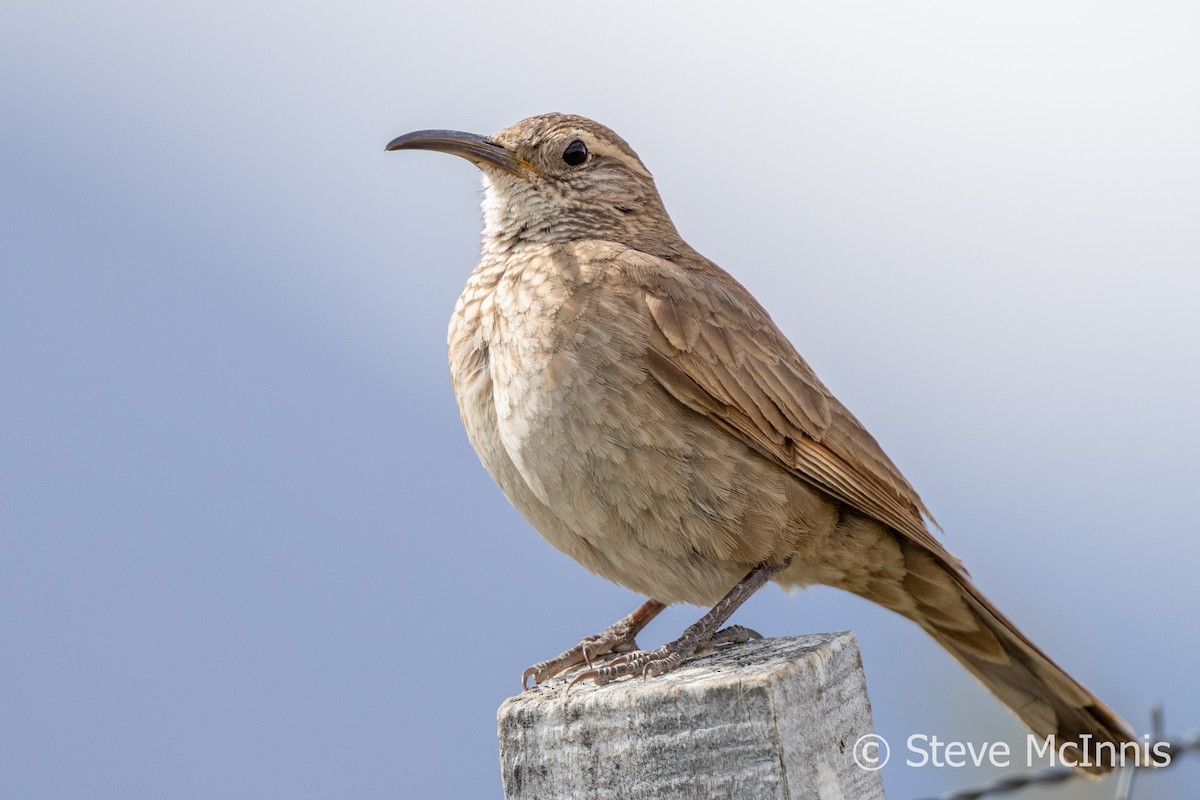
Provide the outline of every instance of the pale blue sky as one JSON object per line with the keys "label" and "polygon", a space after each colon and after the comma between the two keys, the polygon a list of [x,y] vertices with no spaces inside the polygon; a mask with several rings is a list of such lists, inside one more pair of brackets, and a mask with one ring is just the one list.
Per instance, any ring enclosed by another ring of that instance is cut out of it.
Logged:
{"label": "pale blue sky", "polygon": [[[494,712],[526,667],[610,623],[640,602],[551,550],[504,501],[464,440],[446,376],[443,332],[455,298],[476,257],[480,189],[474,167],[443,155],[383,152],[394,135],[431,126],[490,132],[551,109],[593,116],[624,134],[651,169],[681,232],[755,291],[812,364],[906,470],[985,591],[1040,644],[1141,730],[1151,701],[1164,700],[1170,729],[1200,726],[1196,492],[1199,481],[1200,54],[1194,3],[1031,3],[660,4],[339,3],[9,2],[0,13],[0,724],[0,796],[15,798],[498,797]],[[860,637],[879,733],[1020,741],[1022,728],[911,624],[829,589],[788,596],[768,588],[735,619],[771,635],[854,628]],[[986,773],[889,766],[883,775],[895,800],[977,783]],[[1200,760],[1142,783],[1143,797],[1184,798],[1200,776]],[[700,611],[683,607],[656,620],[642,643],[670,640]],[[1110,797],[1111,785],[1063,796]]]}

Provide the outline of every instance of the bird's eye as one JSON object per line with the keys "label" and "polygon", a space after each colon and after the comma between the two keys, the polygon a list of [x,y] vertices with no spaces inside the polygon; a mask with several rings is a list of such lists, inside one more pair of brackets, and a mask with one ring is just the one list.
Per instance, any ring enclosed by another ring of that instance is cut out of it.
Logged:
{"label": "bird's eye", "polygon": [[562,155],[563,161],[568,165],[573,167],[583,164],[587,159],[588,155],[588,151],[587,147],[583,141],[576,139],[567,146]]}

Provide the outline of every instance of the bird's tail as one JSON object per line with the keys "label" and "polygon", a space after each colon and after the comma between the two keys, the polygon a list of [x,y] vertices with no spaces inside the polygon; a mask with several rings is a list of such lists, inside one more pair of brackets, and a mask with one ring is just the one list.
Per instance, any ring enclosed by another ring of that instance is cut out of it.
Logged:
{"label": "bird's tail", "polygon": [[1127,724],[1095,696],[1078,683],[1027,638],[975,587],[961,567],[946,563],[919,544],[902,538],[900,543],[904,558],[903,578],[897,580],[895,572],[850,590],[912,619],[945,648],[1042,739],[1039,749],[1048,741],[1060,761],[1096,776],[1106,774],[1116,765],[1133,763],[1138,743]]}

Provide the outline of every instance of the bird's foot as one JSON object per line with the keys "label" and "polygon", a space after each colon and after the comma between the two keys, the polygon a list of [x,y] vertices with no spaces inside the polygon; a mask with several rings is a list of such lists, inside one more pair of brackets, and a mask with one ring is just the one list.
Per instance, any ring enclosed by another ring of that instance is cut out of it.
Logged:
{"label": "bird's foot", "polygon": [[738,624],[721,629],[706,637],[691,629],[678,639],[652,651],[641,651],[625,654],[603,666],[587,671],[573,679],[569,687],[584,680],[591,680],[597,685],[603,685],[622,677],[639,674],[644,678],[656,677],[676,668],[690,658],[712,652],[724,645],[739,644],[762,637],[759,633]]}
{"label": "bird's foot", "polygon": [[529,679],[533,678],[533,685],[539,684],[571,667],[584,663],[591,665],[593,659],[608,653],[624,653],[638,650],[634,635],[624,635],[619,631],[615,631],[615,626],[599,634],[587,637],[578,644],[554,658],[540,662],[524,670],[522,677],[522,688],[530,688]]}
{"label": "bird's foot", "polygon": [[639,673],[645,678],[659,676],[677,667],[689,658],[702,653],[706,653],[724,644],[742,643],[751,639],[762,638],[760,634],[741,626],[721,627],[736,609],[775,574],[786,567],[790,558],[780,562],[760,565],[754,568],[723,597],[699,620],[687,628],[678,639],[654,651],[631,653],[601,667],[589,670],[578,676],[567,686],[567,690],[577,683],[589,679],[598,685],[606,684],[618,678]]}
{"label": "bird's foot", "polygon": [[528,688],[530,677],[537,685],[571,667],[584,663],[590,667],[595,658],[610,653],[630,653],[638,650],[635,637],[649,621],[666,606],[654,600],[649,600],[632,613],[600,633],[583,639],[580,643],[556,657],[531,666],[524,671],[522,677],[522,689]]}

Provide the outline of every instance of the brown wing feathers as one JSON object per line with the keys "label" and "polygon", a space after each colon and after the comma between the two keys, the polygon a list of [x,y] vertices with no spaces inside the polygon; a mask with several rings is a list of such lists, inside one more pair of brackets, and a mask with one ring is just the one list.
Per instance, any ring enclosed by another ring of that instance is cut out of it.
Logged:
{"label": "brown wing feathers", "polygon": [[[647,292],[644,303],[654,325],[645,364],[653,376],[682,403],[709,417],[762,452],[849,505],[918,541],[949,564],[962,567],[929,532],[921,515],[929,516],[921,500],[871,436],[830,393],[743,288],[735,311],[726,294],[704,293],[686,289],[687,275],[679,275],[675,287],[665,281]],[[743,313],[748,306],[760,312],[753,316]],[[697,296],[707,299],[703,307],[695,305]]]}

